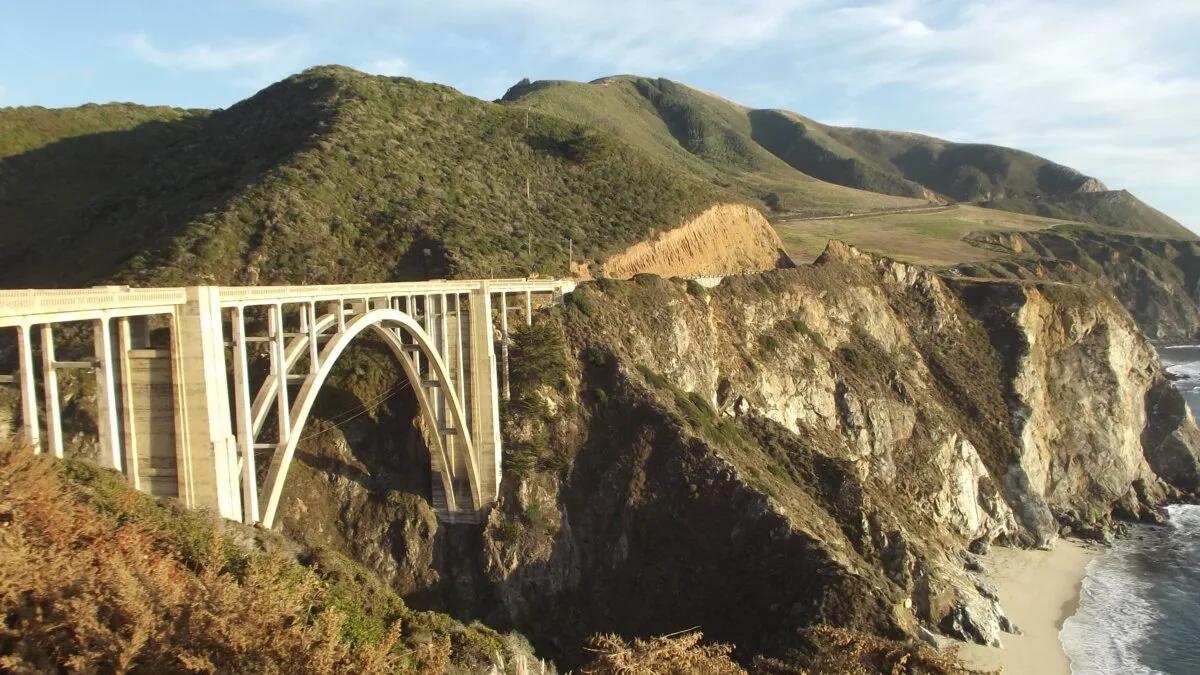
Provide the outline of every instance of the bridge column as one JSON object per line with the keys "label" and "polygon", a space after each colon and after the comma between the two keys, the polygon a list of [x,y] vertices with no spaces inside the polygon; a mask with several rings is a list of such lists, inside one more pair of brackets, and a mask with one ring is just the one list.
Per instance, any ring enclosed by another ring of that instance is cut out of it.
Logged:
{"label": "bridge column", "polygon": [[481,490],[480,498],[483,503],[491,503],[497,496],[501,475],[501,450],[497,366],[493,344],[491,292],[487,282],[482,282],[480,287],[471,291],[469,300],[470,356],[470,394],[469,398],[471,434],[475,452]]}
{"label": "bridge column", "polygon": [[227,388],[219,293],[216,287],[203,286],[186,288],[186,303],[175,310],[172,329],[172,354],[175,389],[177,458],[180,499],[190,508],[206,507],[231,520],[242,520],[237,464],[236,442],[233,435]]}

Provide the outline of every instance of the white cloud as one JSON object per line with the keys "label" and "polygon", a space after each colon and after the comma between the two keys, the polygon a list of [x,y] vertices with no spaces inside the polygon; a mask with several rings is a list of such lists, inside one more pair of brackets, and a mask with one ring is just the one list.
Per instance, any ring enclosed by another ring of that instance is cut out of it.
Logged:
{"label": "white cloud", "polygon": [[294,58],[296,47],[294,41],[284,39],[253,43],[244,42],[217,46],[202,43],[180,48],[168,48],[159,46],[147,35],[141,33],[130,36],[126,41],[127,48],[141,60],[164,69],[188,71],[225,71],[269,67]]}
{"label": "white cloud", "polygon": [[479,11],[502,12],[517,16],[528,25],[527,40],[536,41],[535,48],[557,57],[574,57],[606,64],[617,70],[655,71],[691,69],[729,50],[747,50],[777,38],[787,29],[790,19],[811,3],[794,0],[661,0],[657,2],[638,0],[490,0],[475,7]]}
{"label": "white cloud", "polygon": [[408,73],[409,67],[406,61],[397,57],[379,59],[374,61],[364,68],[364,71],[380,75],[393,76],[398,76]]}
{"label": "white cloud", "polygon": [[812,43],[796,57],[803,70],[824,72],[853,97],[868,100],[886,86],[900,86],[954,122],[934,133],[965,141],[994,142],[1028,149],[1097,176],[1113,187],[1127,187],[1136,193],[1169,195],[1170,203],[1157,205],[1194,226],[1200,225],[1200,199],[1183,196],[1200,182],[1200,135],[1194,130],[1200,119],[1200,51],[1189,32],[1200,20],[1200,3],[1185,7],[1171,0],[1142,0],[1134,10],[1126,4],[1090,0],[1048,3],[1036,0],[972,1],[941,17],[928,5],[900,0],[818,13],[803,34]]}

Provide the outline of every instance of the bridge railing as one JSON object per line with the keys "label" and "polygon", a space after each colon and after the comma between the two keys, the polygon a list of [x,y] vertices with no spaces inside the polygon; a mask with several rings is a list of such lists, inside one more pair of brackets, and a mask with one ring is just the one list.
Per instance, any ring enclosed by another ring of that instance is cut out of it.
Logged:
{"label": "bridge railing", "polygon": [[107,286],[84,289],[36,289],[0,290],[0,327],[99,319],[106,316],[136,316],[172,312],[176,306],[186,303],[186,288],[133,288],[122,286]]}

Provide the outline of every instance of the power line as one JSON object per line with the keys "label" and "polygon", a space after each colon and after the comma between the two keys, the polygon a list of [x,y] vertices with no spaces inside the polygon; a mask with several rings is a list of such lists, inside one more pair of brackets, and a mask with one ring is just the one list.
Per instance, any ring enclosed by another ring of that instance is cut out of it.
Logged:
{"label": "power line", "polygon": [[334,429],[340,428],[351,421],[369,412],[371,408],[382,404],[409,388],[411,384],[407,379],[397,385],[368,401],[363,403],[361,409],[344,419],[333,421],[353,410],[344,412],[330,420],[326,420],[331,426],[306,435],[297,440],[297,444],[303,441],[323,434]]}

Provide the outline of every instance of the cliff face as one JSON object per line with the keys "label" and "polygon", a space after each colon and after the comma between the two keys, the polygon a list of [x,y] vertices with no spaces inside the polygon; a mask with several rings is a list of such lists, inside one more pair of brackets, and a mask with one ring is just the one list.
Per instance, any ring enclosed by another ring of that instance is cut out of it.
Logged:
{"label": "cliff face", "polygon": [[[310,546],[338,549],[362,561],[417,605],[443,608],[523,633],[568,666],[582,658],[577,646],[597,631],[649,636],[699,626],[709,639],[735,643],[741,659],[785,653],[797,643],[797,631],[823,622],[893,637],[917,635],[923,628],[974,641],[997,642],[1011,628],[978,564],[991,542],[1050,547],[1065,527],[1087,536],[1106,537],[1113,517],[1153,519],[1163,501],[1192,499],[1200,485],[1200,434],[1133,319],[1107,291],[1092,283],[1068,284],[1048,279],[978,279],[942,276],[832,243],[815,265],[729,278],[715,289],[649,275],[583,284],[564,304],[519,333],[513,348],[514,399],[505,405],[505,474],[500,501],[482,527],[441,525],[418,496],[427,492],[426,451],[400,435],[412,413],[398,397],[365,417],[307,441],[285,496],[283,529]],[[378,400],[399,373],[365,355],[347,368],[320,406],[335,420],[358,401]]]}
{"label": "cliff face", "polygon": [[767,270],[790,265],[777,234],[758,210],[741,204],[717,204],[677,228],[663,231],[652,239],[640,242],[605,259],[599,266],[603,276],[613,278],[628,278],[640,273],[649,273],[665,276],[717,276]]}
{"label": "cliff face", "polygon": [[775,652],[805,626],[826,622],[888,634],[914,634],[919,624],[966,639],[992,643],[1010,627],[974,559],[992,540],[1049,547],[1063,526],[1103,536],[1111,514],[1153,519],[1155,505],[1195,490],[1199,433],[1130,316],[1098,290],[1052,283],[947,281],[918,268],[875,259],[833,243],[814,267],[730,279],[710,292],[650,277],[582,286],[560,318],[569,352],[566,384],[518,389],[507,429],[514,462],[535,468],[507,474],[504,494],[485,531],[487,570],[499,607],[488,618],[564,648],[591,631],[662,632],[699,625],[710,638],[735,642],[744,656]]}
{"label": "cliff face", "polygon": [[1051,279],[1075,283],[1090,283],[1097,280],[1112,292],[1150,338],[1168,341],[1186,341],[1200,336],[1200,242],[1193,239],[1173,239],[1131,236],[1089,228],[1056,228],[1035,232],[985,232],[971,235],[972,243],[1011,254],[1007,259],[961,266],[956,270],[965,275],[1031,279]]}

